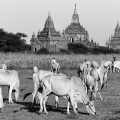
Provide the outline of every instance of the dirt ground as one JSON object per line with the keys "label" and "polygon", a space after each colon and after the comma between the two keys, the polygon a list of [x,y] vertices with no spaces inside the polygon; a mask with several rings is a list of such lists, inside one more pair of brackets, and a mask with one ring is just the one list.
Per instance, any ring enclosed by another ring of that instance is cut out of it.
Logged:
{"label": "dirt ground", "polygon": [[[31,95],[24,100],[26,101],[23,101],[23,98],[26,93],[31,92],[32,92],[33,88],[32,75],[32,70],[22,69],[23,70],[19,70],[20,76],[20,81],[21,85],[20,90],[20,98],[18,103],[16,104],[7,104],[8,92],[8,88],[6,87],[3,88],[3,93],[5,106],[0,114],[0,120],[66,120],[71,119],[90,120],[120,120],[120,73],[113,73],[109,75],[108,87],[103,89],[102,94],[102,95],[104,98],[103,102],[102,100],[101,102],[98,96],[98,98],[95,103],[95,104],[97,115],[93,116],[94,115],[88,115],[84,107],[84,105],[80,104],[79,105],[79,113],[76,117],[72,111],[72,108],[70,116],[66,115],[66,100],[65,100],[62,98],[60,98],[60,103],[58,109],[55,108],[55,105],[54,96],[51,95],[48,100],[47,105],[48,115],[38,113],[39,107],[40,106],[36,105],[32,109],[31,105],[32,96]],[[65,70],[63,72],[71,76],[72,75],[76,75],[76,71],[74,70]]]}

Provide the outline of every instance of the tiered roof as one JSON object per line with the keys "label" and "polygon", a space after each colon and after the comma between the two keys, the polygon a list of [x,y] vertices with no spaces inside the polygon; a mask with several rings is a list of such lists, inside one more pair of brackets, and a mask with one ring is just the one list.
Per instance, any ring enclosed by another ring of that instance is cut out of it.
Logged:
{"label": "tiered roof", "polygon": [[55,36],[59,36],[60,38],[60,33],[55,30],[54,24],[52,19],[49,13],[48,16],[45,22],[45,24],[43,30],[40,32],[39,33],[38,37],[42,37]]}
{"label": "tiered roof", "polygon": [[120,26],[118,21],[115,29],[114,36],[115,37],[120,37]]}
{"label": "tiered roof", "polygon": [[72,16],[72,20],[69,26],[65,29],[65,33],[68,34],[76,34],[87,33],[87,32],[84,27],[80,24],[79,20],[79,16],[77,12],[76,3],[75,5],[74,12]]}

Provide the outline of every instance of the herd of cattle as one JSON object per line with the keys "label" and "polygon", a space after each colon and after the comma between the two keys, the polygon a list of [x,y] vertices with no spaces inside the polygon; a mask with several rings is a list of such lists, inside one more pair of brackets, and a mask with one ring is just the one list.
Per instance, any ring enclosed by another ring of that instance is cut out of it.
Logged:
{"label": "herd of cattle", "polygon": [[[108,78],[108,73],[115,72],[116,70],[120,70],[120,61],[114,59],[110,61],[102,61],[100,65],[95,61],[90,61],[86,60],[82,63],[80,63],[78,71],[78,76],[73,76],[71,77],[65,74],[61,73],[60,72],[60,66],[58,62],[57,63],[55,58],[52,58],[50,64],[51,62],[51,70],[49,71],[43,70],[39,70],[37,66],[33,66],[33,79],[34,89],[32,93],[32,103],[34,103],[35,99],[39,100],[40,108],[39,112],[41,113],[43,112],[48,113],[46,107],[46,103],[48,98],[50,94],[54,94],[55,96],[55,101],[56,107],[58,107],[59,101],[59,97],[64,97],[67,101],[67,114],[71,114],[69,109],[71,104],[73,111],[77,114],[78,107],[77,103],[82,103],[85,105],[87,112],[94,115],[96,114],[95,105],[94,105],[97,95],[97,93],[102,101],[104,99],[103,98],[101,94],[102,88],[107,85]],[[15,100],[17,101],[19,97],[19,94],[20,84],[18,72],[15,70],[8,70],[6,65],[4,64],[2,68],[1,70],[0,68],[0,109],[2,109],[4,105],[3,101],[2,90],[2,86],[6,85],[9,86],[9,103],[13,103],[12,96],[12,92],[14,89],[15,93]],[[30,94],[25,94],[24,99],[29,95]]]}

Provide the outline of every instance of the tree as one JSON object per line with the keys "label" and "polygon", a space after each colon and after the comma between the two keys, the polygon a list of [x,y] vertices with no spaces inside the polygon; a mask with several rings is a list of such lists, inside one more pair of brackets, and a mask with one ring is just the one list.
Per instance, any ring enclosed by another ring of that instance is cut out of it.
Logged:
{"label": "tree", "polygon": [[26,46],[26,42],[25,37],[26,37],[28,36],[24,33],[21,33],[19,32],[15,34],[13,33],[9,33],[5,31],[2,29],[0,29],[0,51],[7,51],[5,52],[10,51],[14,51],[12,52],[19,51],[24,51],[26,47],[24,46]]}

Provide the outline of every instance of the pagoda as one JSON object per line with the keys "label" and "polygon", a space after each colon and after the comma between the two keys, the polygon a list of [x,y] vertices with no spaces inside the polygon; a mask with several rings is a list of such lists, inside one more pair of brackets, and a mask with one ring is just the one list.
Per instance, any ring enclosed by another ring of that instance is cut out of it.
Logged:
{"label": "pagoda", "polygon": [[69,40],[69,42],[75,43],[73,42],[77,43],[75,42],[85,41],[83,40],[88,41],[89,40],[89,36],[87,31],[85,29],[80,23],[79,20],[79,16],[77,12],[76,4],[75,3],[74,13],[73,11],[72,19],[70,25],[69,24],[65,30],[64,29],[64,33],[66,36],[67,40]]}
{"label": "pagoda", "polygon": [[[48,16],[45,22],[43,30],[38,32],[36,37],[37,39],[35,43],[34,41],[34,46],[31,47],[33,47],[33,51],[36,52],[40,50],[41,49],[46,49],[50,52],[57,52],[58,50],[57,46],[58,42],[59,42],[64,38],[62,38],[60,33],[57,31],[56,30],[54,26],[54,23],[51,16],[50,15],[49,13]],[[32,39],[35,39],[35,35],[34,34]]]}
{"label": "pagoda", "polygon": [[110,39],[109,37],[109,42],[108,46],[111,48],[118,49],[120,49],[120,26],[118,21],[117,24],[115,28],[114,33],[111,37]]}

